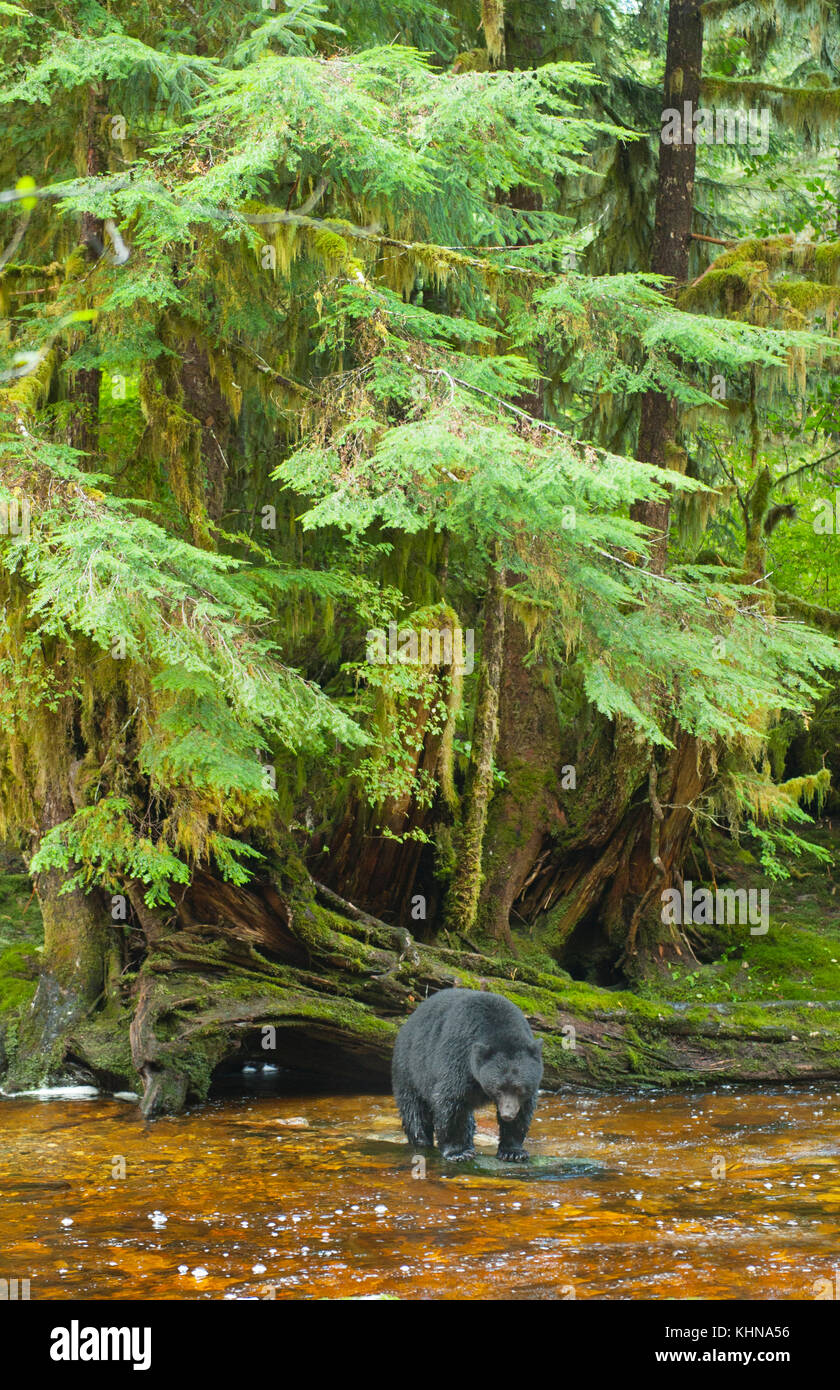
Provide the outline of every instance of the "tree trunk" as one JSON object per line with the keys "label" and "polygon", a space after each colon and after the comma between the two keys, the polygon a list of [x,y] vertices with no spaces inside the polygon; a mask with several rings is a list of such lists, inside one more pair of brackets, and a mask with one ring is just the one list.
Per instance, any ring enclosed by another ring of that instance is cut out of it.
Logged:
{"label": "tree trunk", "polygon": [[[92,1010],[104,991],[109,950],[116,946],[104,902],[98,891],[88,895],[77,889],[62,894],[65,877],[55,869],[37,875],[34,881],[44,924],[43,966],[32,1007],[23,1020],[21,1057],[29,1058],[30,1079],[40,1079],[33,1073],[46,1071],[69,1028]],[[41,770],[39,785],[33,790],[39,825],[32,844],[33,851],[47,832],[68,819],[74,812],[72,793],[75,766],[65,706],[56,713],[44,716],[39,738],[30,753]]]}
{"label": "tree trunk", "polygon": [[529,640],[523,624],[514,616],[507,617],[497,762],[505,780],[491,803],[486,837],[485,878],[481,898],[481,923],[494,937],[508,939],[510,916],[528,924],[557,906],[561,894],[579,878],[581,862],[591,863],[621,823],[639,783],[639,747],[631,732],[587,709],[578,718],[561,727],[557,712],[558,698],[554,672],[529,655]]}
{"label": "tree trunk", "polygon": [[[94,453],[98,447],[99,422],[100,368],[92,367],[76,370],[71,389],[74,408],[70,428],[70,443],[76,448],[87,453]],[[99,123],[103,114],[101,88],[93,87],[89,90],[86,123],[84,155],[82,172],[91,177],[102,172]],[[81,219],[81,239],[88,249],[88,255],[94,263],[102,253],[105,232],[103,219],[90,212],[84,212]]]}
{"label": "tree trunk", "polygon": [[[45,1063],[69,1027],[88,1012],[102,994],[105,984],[109,921],[100,895],[60,891],[65,881],[60,873],[54,870],[36,876],[35,885],[44,924],[44,967],[33,1004],[24,1026],[28,1052],[41,1052]],[[46,833],[69,818],[74,813],[73,780],[77,766],[72,749],[72,717],[66,705],[56,713],[44,715],[34,749],[34,765],[38,770],[38,784],[33,790],[39,818],[32,845],[33,852]],[[82,368],[75,372],[70,392],[74,407],[70,424],[70,444],[90,454],[98,448],[100,376],[99,368]],[[102,171],[99,124],[103,114],[101,88],[93,85],[88,92],[81,171],[93,177]],[[104,233],[103,220],[89,211],[82,214],[81,237],[93,262],[101,255]]]}
{"label": "tree trunk", "polygon": [[[672,143],[660,142],[654,234],[650,270],[673,279],[675,293],[687,280],[691,240],[696,154],[692,116],[699,106],[703,40],[701,0],[670,0],[663,109],[679,111],[681,139]],[[677,431],[676,405],[661,393],[647,392],[642,401],[637,459],[668,469]],[[630,509],[633,518],[652,529],[651,567],[661,574],[666,566],[670,504],[667,500],[638,502]]]}
{"label": "tree trunk", "polygon": [[[692,955],[687,941],[661,922],[661,891],[680,880],[680,866],[692,827],[692,806],[712,774],[707,757],[701,756],[694,739],[675,729],[676,749],[658,768],[656,750],[650,748],[644,761],[630,746],[628,782],[636,781],[635,803],[620,818],[600,851],[580,856],[576,865],[559,868],[557,887],[568,896],[551,920],[553,948],[561,954],[575,928],[593,928],[624,971],[634,973],[664,955]],[[699,106],[703,40],[701,0],[670,0],[663,110],[680,114],[677,139],[660,143],[654,234],[650,269],[671,279],[675,293],[688,277],[696,158],[693,117]],[[668,469],[677,443],[677,405],[656,391],[643,397],[637,452],[638,459]],[[650,567],[659,574],[667,567],[670,502],[635,503],[630,515],[651,530]],[[619,728],[617,738],[627,744]]]}
{"label": "tree trunk", "polygon": [[479,921],[482,928],[495,938],[510,941],[510,909],[544,859],[570,825],[566,802],[569,795],[561,790],[562,766],[578,763],[575,730],[564,736],[558,724],[551,673],[536,661],[526,666],[530,643],[522,623],[514,614],[506,615],[504,656],[499,706],[499,735],[496,759],[505,780],[489,807]]}
{"label": "tree trunk", "polygon": [[504,590],[506,583],[506,571],[491,562],[484,608],[483,643],[471,752],[463,805],[463,819],[456,842],[456,864],[447,899],[446,919],[451,928],[468,934],[475,925],[482,879],[482,863],[489,804],[493,793],[494,760],[498,736],[499,693],[501,684],[505,628]]}
{"label": "tree trunk", "polygon": [[692,806],[710,778],[709,757],[693,738],[683,735],[676,749],[664,757],[661,768],[652,757],[648,767],[645,800],[635,800],[599,854],[586,862],[584,857],[566,876],[566,894],[551,921],[550,945],[562,960],[573,931],[595,920],[615,966],[630,976],[644,973],[649,965],[673,956],[693,959],[693,952],[684,934],[662,923],[662,893],[670,887],[682,887],[681,867],[693,826]]}
{"label": "tree trunk", "polygon": [[[661,944],[654,889],[663,875],[653,866],[649,851],[658,834],[666,838],[668,871],[676,871],[691,821],[660,823],[646,794],[649,754],[641,754],[633,732],[590,715],[571,735],[559,727],[547,674],[521,663],[527,647],[519,624],[509,637],[503,677],[499,763],[508,783],[492,804],[481,918],[494,934],[510,942],[509,916],[512,911],[527,923],[550,909],[562,914],[560,930],[551,929],[555,948],[560,951],[573,928],[590,917],[610,936],[609,949],[635,960],[639,934],[645,943]],[[677,144],[661,144],[651,269],[681,284],[688,277],[695,169],[692,115],[699,104],[702,55],[700,0],[671,0],[663,106],[680,111],[682,138]],[[652,392],[643,397],[637,457],[667,469],[677,434],[677,408],[663,395]],[[652,530],[651,567],[661,573],[666,567],[670,504],[666,501],[636,503],[630,514]],[[680,782],[679,770],[697,756],[691,739],[676,754],[677,767],[664,769],[664,782]],[[606,750],[614,741],[603,772],[592,776],[594,749]],[[632,816],[628,810],[633,797],[644,797]],[[572,900],[561,909],[556,903],[567,892]],[[632,870],[624,856],[634,856]]]}

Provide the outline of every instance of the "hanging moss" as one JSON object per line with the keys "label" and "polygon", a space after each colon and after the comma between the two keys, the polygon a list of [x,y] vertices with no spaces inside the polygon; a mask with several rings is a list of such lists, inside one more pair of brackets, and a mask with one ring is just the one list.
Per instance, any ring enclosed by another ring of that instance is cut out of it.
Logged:
{"label": "hanging moss", "polygon": [[703,100],[707,103],[722,107],[754,109],[769,108],[773,118],[798,135],[807,129],[813,136],[828,137],[833,136],[840,118],[840,87],[827,87],[819,83],[802,87],[793,87],[741,77],[731,78],[704,76],[701,89]]}
{"label": "hanging moss", "polygon": [[504,0],[482,0],[482,26],[484,30],[488,56],[491,64],[498,64],[504,56],[505,48],[504,21],[505,21]]}

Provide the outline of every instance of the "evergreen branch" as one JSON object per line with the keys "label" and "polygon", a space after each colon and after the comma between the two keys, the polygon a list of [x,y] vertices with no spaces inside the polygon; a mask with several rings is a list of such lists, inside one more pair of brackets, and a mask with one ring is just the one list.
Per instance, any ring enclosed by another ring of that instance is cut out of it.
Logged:
{"label": "evergreen branch", "polygon": [[786,482],[800,474],[817,468],[834,458],[840,453],[840,448],[838,448],[812,462],[806,462],[789,472],[784,473],[773,485],[774,486],[782,482]]}

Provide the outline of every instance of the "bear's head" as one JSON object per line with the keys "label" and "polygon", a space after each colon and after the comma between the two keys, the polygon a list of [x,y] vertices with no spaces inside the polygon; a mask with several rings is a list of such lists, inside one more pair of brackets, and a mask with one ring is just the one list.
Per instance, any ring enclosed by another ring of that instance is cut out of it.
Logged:
{"label": "bear's head", "polygon": [[542,1039],[505,1051],[492,1044],[477,1043],[472,1047],[471,1064],[474,1077],[486,1095],[495,1102],[501,1119],[514,1120],[526,1099],[535,1097],[542,1075]]}

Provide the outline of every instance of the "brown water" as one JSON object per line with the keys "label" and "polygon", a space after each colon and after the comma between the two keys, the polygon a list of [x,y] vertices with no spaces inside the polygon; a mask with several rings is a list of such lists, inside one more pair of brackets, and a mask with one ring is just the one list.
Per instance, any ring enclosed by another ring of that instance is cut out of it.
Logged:
{"label": "brown water", "polygon": [[133,1105],[108,1098],[43,1102],[24,1099],[0,1101],[0,1277],[30,1278],[33,1298],[328,1298],[384,1294],[404,1298],[654,1298],[814,1299],[821,1279],[840,1280],[840,1092],[833,1087],[754,1092],[727,1088],[712,1093],[542,1096],[531,1132],[532,1163],[521,1167],[496,1162],[492,1112],[479,1113],[479,1160],[467,1166],[413,1158],[403,1139],[391,1097],[254,1095],[224,1099],[144,1128]]}

